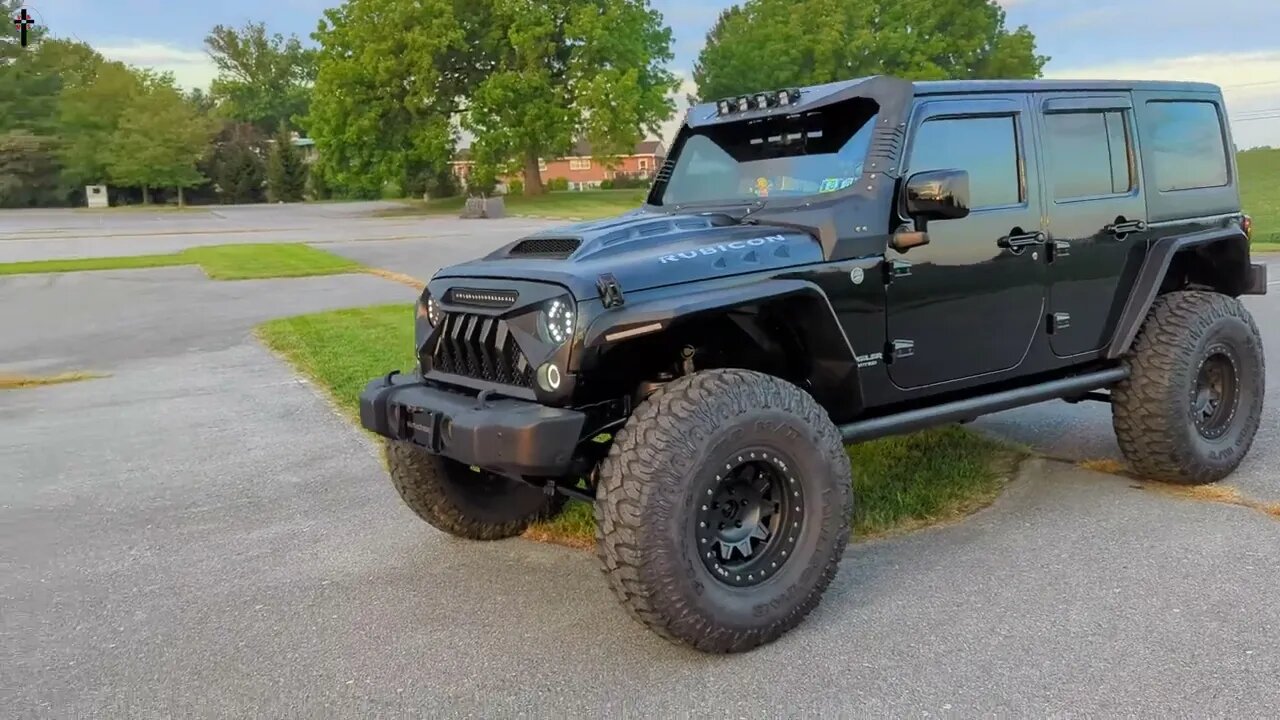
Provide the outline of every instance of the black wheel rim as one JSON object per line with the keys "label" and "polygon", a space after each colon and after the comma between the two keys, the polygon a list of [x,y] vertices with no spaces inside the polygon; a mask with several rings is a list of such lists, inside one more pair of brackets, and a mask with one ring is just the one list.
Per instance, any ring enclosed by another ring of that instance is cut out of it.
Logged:
{"label": "black wheel rim", "polygon": [[699,554],[705,566],[718,581],[731,586],[746,587],[762,583],[775,576],[792,554],[803,529],[804,501],[803,484],[788,460],[773,450],[754,448],[733,455],[717,465],[716,473],[703,489],[697,511],[695,532]]}
{"label": "black wheel rim", "polygon": [[1197,431],[1206,439],[1217,439],[1223,436],[1230,427],[1236,413],[1239,397],[1238,369],[1234,354],[1226,345],[1215,345],[1206,352],[1198,368],[1196,381],[1191,394],[1191,414]]}

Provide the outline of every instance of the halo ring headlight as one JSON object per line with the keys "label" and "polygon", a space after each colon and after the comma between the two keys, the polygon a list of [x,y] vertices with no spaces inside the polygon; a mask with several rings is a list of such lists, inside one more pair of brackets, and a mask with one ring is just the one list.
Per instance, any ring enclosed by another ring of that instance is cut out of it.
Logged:
{"label": "halo ring headlight", "polygon": [[566,299],[555,299],[548,303],[539,317],[539,326],[545,341],[557,346],[561,345],[571,337],[574,331],[576,316],[574,308]]}

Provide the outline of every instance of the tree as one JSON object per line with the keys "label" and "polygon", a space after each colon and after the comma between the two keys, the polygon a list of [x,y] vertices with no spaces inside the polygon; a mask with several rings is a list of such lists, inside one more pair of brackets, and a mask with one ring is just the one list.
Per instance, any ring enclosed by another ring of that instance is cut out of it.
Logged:
{"label": "tree", "polygon": [[58,180],[59,173],[53,150],[52,139],[32,134],[25,130],[11,130],[0,135],[0,207],[29,207],[59,204],[65,200]]}
{"label": "tree", "polygon": [[538,158],[565,153],[577,138],[587,139],[602,160],[629,153],[646,131],[653,133],[673,110],[669,95],[678,84],[664,66],[671,58],[672,35],[659,13],[649,8],[647,0],[493,0],[493,21],[503,32],[474,41],[472,46],[488,50],[485,65],[492,67],[473,92],[462,124],[475,135],[472,151],[479,166],[504,168],[515,160],[523,169],[525,195],[543,192]]}
{"label": "tree", "polygon": [[150,202],[149,189],[153,187],[178,187],[180,205],[184,203],[183,189],[201,184],[205,179],[196,168],[196,163],[207,150],[212,131],[211,124],[172,86],[170,78],[144,78],[144,84],[151,85],[133,99],[121,115],[118,126],[109,143],[106,155],[108,173],[112,182],[122,185],[143,187],[144,202]]}
{"label": "tree", "polygon": [[455,142],[455,131],[451,118],[471,85],[474,62],[466,28],[479,25],[466,20],[468,13],[482,13],[488,0],[348,0],[338,7],[326,10],[313,38],[320,43],[313,100],[305,127],[317,145],[319,169],[327,184],[357,196],[377,197],[385,183],[401,183],[415,168],[448,164]]}
{"label": "tree", "polygon": [[302,200],[306,187],[306,167],[298,150],[293,144],[292,134],[288,131],[287,126],[282,123],[273,143],[268,161],[267,172],[267,192],[269,202],[294,202]]}
{"label": "tree", "polygon": [[67,180],[72,185],[95,184],[107,179],[108,147],[123,114],[144,89],[142,77],[119,62],[103,62],[93,77],[83,84],[65,89],[59,97],[59,135],[61,139],[59,154]]}
{"label": "tree", "polygon": [[251,22],[238,29],[216,24],[205,40],[206,49],[219,71],[211,86],[211,96],[222,105],[222,112],[227,117],[252,123],[264,132],[271,132],[282,122],[294,122],[294,118],[307,115],[315,73],[316,51],[303,47],[297,36],[268,35],[265,24]]}
{"label": "tree", "polygon": [[266,142],[255,126],[247,123],[231,122],[224,127],[215,142],[210,165],[210,175],[222,203],[246,203],[261,202],[263,198],[263,186],[266,176],[264,159],[267,155]]}
{"label": "tree", "polygon": [[890,74],[912,79],[1038,78],[1048,58],[1035,53],[1035,38],[1028,28],[1006,29],[1004,11],[992,0],[750,0],[723,12],[707,36],[707,43],[696,62],[693,74],[702,99],[712,99],[765,89],[810,85],[876,74]]}

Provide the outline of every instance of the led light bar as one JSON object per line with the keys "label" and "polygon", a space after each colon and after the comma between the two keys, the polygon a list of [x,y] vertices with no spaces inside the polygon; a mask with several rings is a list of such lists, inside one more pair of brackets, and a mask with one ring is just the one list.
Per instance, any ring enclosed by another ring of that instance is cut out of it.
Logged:
{"label": "led light bar", "polygon": [[754,110],[762,110],[793,105],[800,100],[800,89],[784,89],[773,92],[762,92],[753,94],[721,99],[715,102],[718,115],[726,115]]}

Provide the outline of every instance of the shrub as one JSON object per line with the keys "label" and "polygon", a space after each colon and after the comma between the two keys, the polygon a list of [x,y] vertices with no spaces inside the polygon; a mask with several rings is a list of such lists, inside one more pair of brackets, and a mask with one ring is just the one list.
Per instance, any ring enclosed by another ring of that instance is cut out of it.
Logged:
{"label": "shrub", "polygon": [[508,194],[513,195],[521,195],[524,191],[524,184],[522,180],[514,179],[507,182]]}
{"label": "shrub", "polygon": [[557,177],[549,180],[547,184],[547,189],[551,191],[564,191],[568,190],[569,184],[567,179],[562,177]]}

